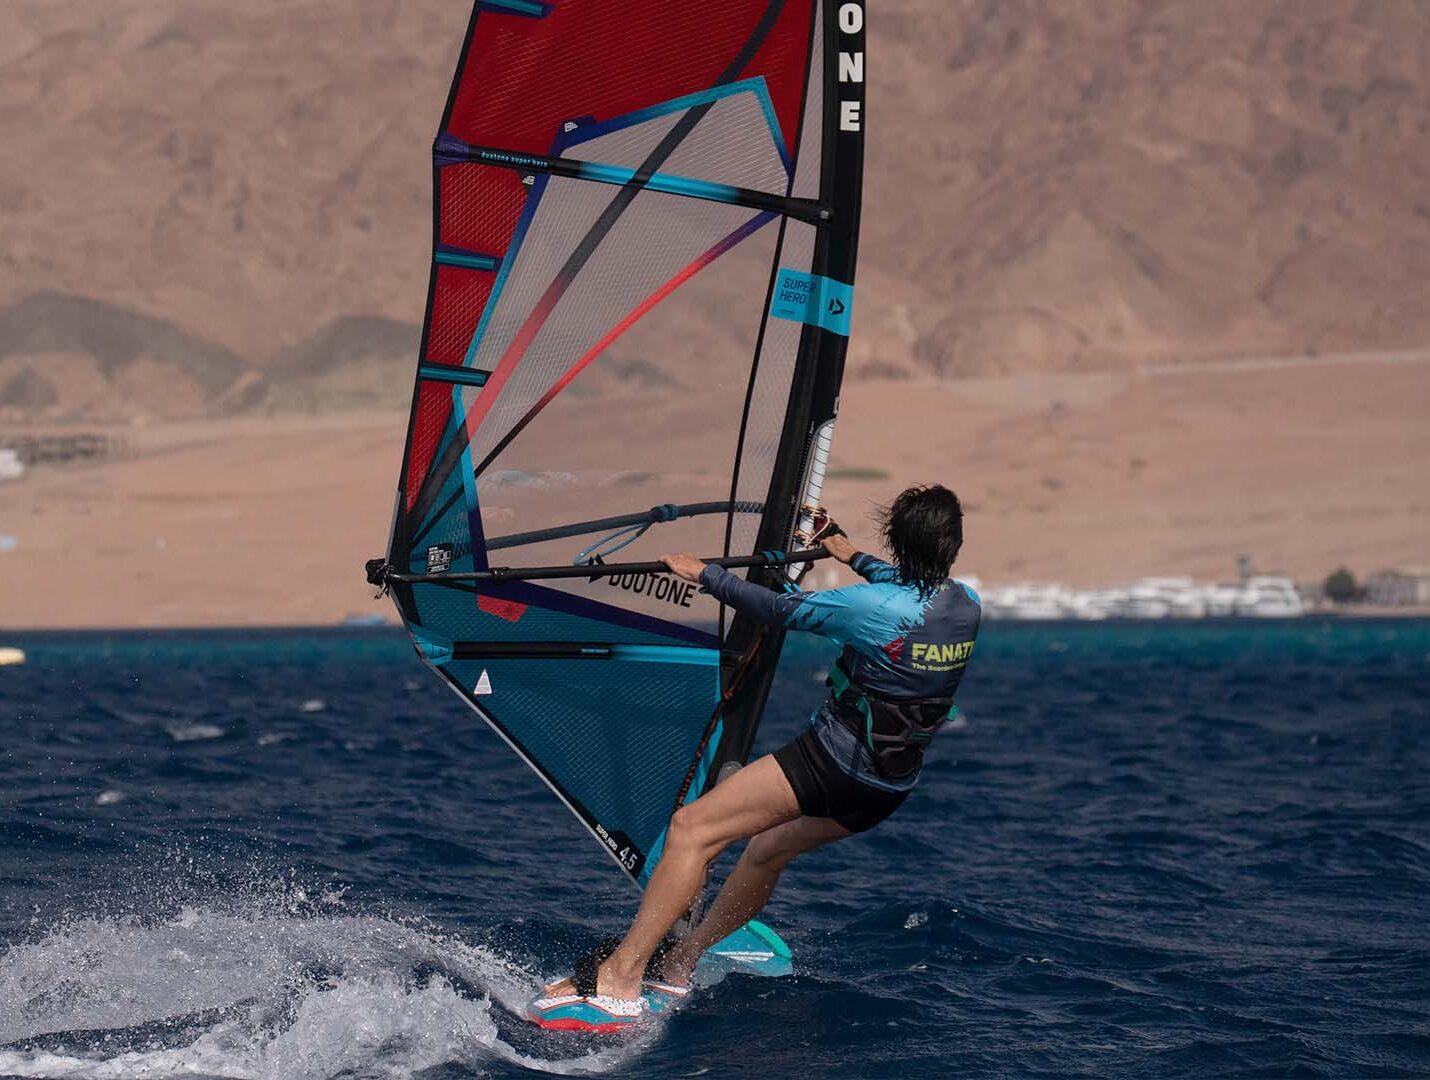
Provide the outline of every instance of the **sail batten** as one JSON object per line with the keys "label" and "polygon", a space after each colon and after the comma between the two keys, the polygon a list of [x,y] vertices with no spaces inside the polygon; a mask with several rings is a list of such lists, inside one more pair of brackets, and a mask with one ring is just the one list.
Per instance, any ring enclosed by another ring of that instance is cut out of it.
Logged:
{"label": "sail batten", "polygon": [[449,142],[440,147],[437,156],[439,164],[478,163],[524,172],[533,172],[713,201],[774,212],[812,222],[832,220],[834,209],[820,202],[663,171],[647,171],[634,167],[555,156],[536,156],[497,148],[470,146]]}
{"label": "sail batten", "polygon": [[380,571],[424,661],[527,761],[633,880],[643,884],[659,858],[671,814],[749,753],[782,641],[662,569],[657,554],[690,549],[776,587],[802,552],[795,533],[807,495],[817,490],[838,395],[851,308],[863,130],[848,130],[848,100],[862,101],[862,87],[842,87],[832,59],[862,43],[862,6],[807,0],[727,0],[716,6],[657,0],[483,0],[475,5],[433,153],[434,241],[428,304],[390,547]]}

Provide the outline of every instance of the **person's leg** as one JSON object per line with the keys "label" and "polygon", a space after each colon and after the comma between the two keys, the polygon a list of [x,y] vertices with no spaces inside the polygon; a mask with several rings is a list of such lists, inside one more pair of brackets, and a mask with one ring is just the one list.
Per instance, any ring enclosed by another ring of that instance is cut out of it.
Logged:
{"label": "person's leg", "polygon": [[738,929],[762,910],[775,888],[783,869],[798,855],[854,834],[830,818],[801,817],[760,833],[752,838],[699,924],[668,953],[661,966],[660,978],[679,984],[685,983],[704,951]]}
{"label": "person's leg", "polygon": [[714,789],[678,810],[668,828],[661,858],[648,883],[636,918],[621,945],[599,969],[598,993],[628,999],[637,999],[648,959],[664,936],[691,905],[703,884],[707,864],[731,843],[799,817],[801,808],[783,771],[772,755],[765,755],[720,783]]}

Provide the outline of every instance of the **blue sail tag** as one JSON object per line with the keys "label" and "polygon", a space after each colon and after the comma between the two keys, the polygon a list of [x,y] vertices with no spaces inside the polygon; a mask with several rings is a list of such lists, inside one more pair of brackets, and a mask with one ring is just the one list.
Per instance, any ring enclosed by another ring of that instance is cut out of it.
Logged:
{"label": "blue sail tag", "polygon": [[773,317],[816,326],[845,337],[850,335],[854,287],[828,277],[815,275],[781,266],[771,302],[770,313]]}

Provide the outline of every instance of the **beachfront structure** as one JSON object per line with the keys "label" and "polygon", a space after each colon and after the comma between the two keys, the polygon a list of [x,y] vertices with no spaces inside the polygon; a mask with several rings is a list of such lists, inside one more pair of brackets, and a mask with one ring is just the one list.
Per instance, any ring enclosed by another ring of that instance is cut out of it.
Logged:
{"label": "beachfront structure", "polygon": [[1381,571],[1370,576],[1365,584],[1367,602],[1374,605],[1395,606],[1430,606],[1430,567],[1403,567]]}

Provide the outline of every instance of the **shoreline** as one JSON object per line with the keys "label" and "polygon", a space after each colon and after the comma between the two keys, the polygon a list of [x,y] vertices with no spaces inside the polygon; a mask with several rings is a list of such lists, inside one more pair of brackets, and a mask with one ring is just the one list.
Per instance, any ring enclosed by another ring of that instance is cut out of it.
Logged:
{"label": "shoreline", "polygon": [[[345,625],[341,623],[231,624],[152,626],[85,626],[0,628],[0,647],[12,646],[19,639],[39,640],[84,637],[109,637],[174,639],[213,637],[299,637],[317,632],[355,637],[405,636],[405,628],[394,617],[391,622],[369,625]],[[1407,622],[1430,621],[1430,606],[1409,609],[1354,611],[1314,611],[1302,616],[1278,617],[1212,616],[1198,618],[1172,617],[1143,619],[1124,617],[1101,619],[1058,618],[1054,619],[987,618],[986,625],[1000,629],[1011,627],[1160,627],[1182,629],[1197,627],[1265,626],[1288,627],[1297,624],[1352,622]]]}

